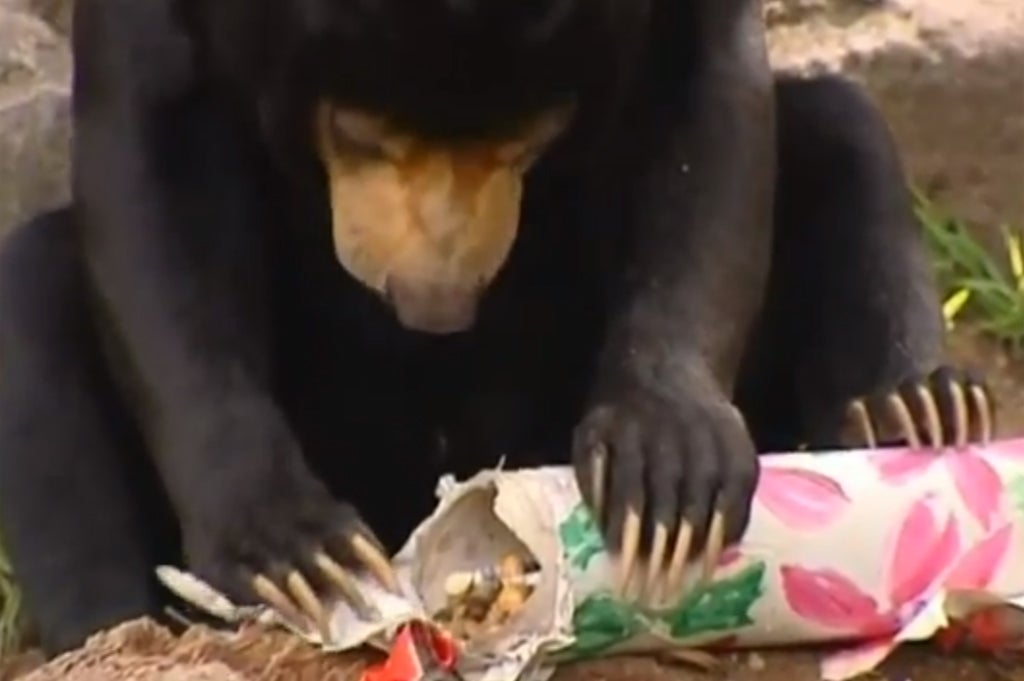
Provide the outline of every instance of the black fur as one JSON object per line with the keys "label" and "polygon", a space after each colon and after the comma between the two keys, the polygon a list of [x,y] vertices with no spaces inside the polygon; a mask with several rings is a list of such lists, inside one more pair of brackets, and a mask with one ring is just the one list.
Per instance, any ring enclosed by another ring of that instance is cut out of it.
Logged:
{"label": "black fur", "polygon": [[[941,338],[938,309],[899,162],[883,122],[858,88],[836,79],[772,81],[764,51],[759,3],[748,0],[459,1],[335,0],[78,0],[75,11],[73,204],[20,227],[4,245],[0,266],[0,518],[28,604],[51,653],[76,645],[91,631],[130,616],[155,612],[162,600],[150,570],[157,561],[180,561],[234,596],[249,599],[243,568],[279,575],[287,564],[305,568],[312,548],[324,542],[348,559],[337,540],[366,522],[391,549],[431,507],[435,478],[447,470],[466,475],[507,455],[512,466],[574,461],[585,481],[591,444],[611,449],[609,540],[615,545],[626,506],[646,501],[647,517],[676,528],[681,514],[703,532],[714,503],[726,511],[730,540],[743,532],[757,475],[756,451],[835,443],[839,417],[850,397],[883,390],[936,368]],[[490,133],[566,93],[580,100],[578,124],[528,176],[521,235],[470,332],[442,338],[403,331],[385,305],[347,275],[333,256],[323,180],[302,127],[313,95],[324,92],[375,105],[429,134],[451,137]]]}

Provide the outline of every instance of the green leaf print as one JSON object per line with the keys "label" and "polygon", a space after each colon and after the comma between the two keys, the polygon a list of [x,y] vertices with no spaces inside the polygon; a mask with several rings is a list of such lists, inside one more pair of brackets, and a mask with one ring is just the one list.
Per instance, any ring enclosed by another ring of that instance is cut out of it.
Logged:
{"label": "green leaf print", "polygon": [[710,584],[691,593],[680,605],[669,613],[665,613],[660,616],[669,625],[672,638],[683,638],[714,631],[736,630],[754,623],[749,612],[763,592],[763,584],[766,568],[764,561],[758,561],[735,575]]}
{"label": "green leaf print", "polygon": [[599,529],[588,509],[581,503],[573,511],[559,526],[559,533],[565,555],[572,567],[582,572],[586,571],[592,558],[605,550],[604,542]]}
{"label": "green leaf print", "polygon": [[1012,504],[1016,513],[1024,517],[1024,475],[1018,475],[1008,481],[1006,489],[1011,499]]}
{"label": "green leaf print", "polygon": [[631,638],[645,629],[645,622],[628,606],[608,595],[592,595],[576,608],[573,617],[573,630],[576,640],[563,654],[569,658],[575,658],[595,655],[619,643]]}

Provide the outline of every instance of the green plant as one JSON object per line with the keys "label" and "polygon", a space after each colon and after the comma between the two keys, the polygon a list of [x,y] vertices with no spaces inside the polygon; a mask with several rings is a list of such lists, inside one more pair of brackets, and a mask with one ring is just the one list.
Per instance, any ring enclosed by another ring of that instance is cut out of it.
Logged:
{"label": "green plant", "polygon": [[18,647],[20,638],[21,606],[21,596],[13,578],[13,571],[9,560],[4,550],[1,536],[0,539],[0,660]]}
{"label": "green plant", "polygon": [[1001,227],[1009,268],[1008,272],[969,232],[963,223],[943,213],[919,192],[915,192],[916,213],[923,226],[936,269],[939,285],[944,299],[943,312],[950,329],[960,318],[968,318],[977,322],[979,328],[1009,346],[1010,350],[1017,352],[1024,348],[1024,260],[1020,233],[1005,226]]}

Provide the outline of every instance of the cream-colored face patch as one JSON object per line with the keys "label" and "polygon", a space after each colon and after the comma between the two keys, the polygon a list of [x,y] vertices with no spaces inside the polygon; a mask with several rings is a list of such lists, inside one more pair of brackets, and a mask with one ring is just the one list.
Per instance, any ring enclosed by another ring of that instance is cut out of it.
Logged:
{"label": "cream-colored face patch", "polygon": [[566,126],[570,111],[563,108],[541,117],[514,139],[445,146],[425,142],[393,129],[375,116],[322,103],[316,111],[315,139],[329,179],[335,252],[342,265],[361,283],[387,297],[403,326],[427,332],[447,333],[468,329],[474,322],[478,298],[497,273],[510,252],[519,223],[524,174],[532,162]]}

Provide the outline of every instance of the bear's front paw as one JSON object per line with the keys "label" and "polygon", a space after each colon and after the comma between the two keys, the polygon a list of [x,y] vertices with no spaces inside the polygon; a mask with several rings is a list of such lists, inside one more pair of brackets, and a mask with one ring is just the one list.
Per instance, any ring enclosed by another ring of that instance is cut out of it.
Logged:
{"label": "bear's front paw", "polygon": [[942,365],[927,375],[911,378],[890,389],[881,389],[870,395],[853,400],[847,406],[840,442],[850,448],[865,446],[869,448],[900,444],[919,450],[925,442],[930,448],[941,449],[947,446],[962,448],[969,443],[987,445],[994,435],[995,409],[991,393],[983,379],[970,373]]}
{"label": "bear's front paw", "polygon": [[[758,475],[758,459],[740,411],[724,400],[695,398],[674,404],[640,389],[634,393],[594,407],[576,429],[573,448],[574,464],[581,492],[603,528],[611,552],[619,554],[619,594],[654,604],[679,597],[685,565],[693,553],[704,552],[703,578],[707,579],[718,563],[724,546],[737,540],[748,524],[751,503]],[[646,570],[634,569],[642,552]]]}
{"label": "bear's front paw", "polygon": [[215,513],[204,513],[199,521],[183,524],[189,565],[196,574],[240,603],[265,602],[296,626],[309,632],[311,624],[324,638],[328,638],[328,614],[321,598],[330,592],[342,596],[363,618],[372,618],[376,613],[353,579],[352,570],[368,570],[386,589],[399,594],[398,582],[382,546],[351,505],[334,500],[326,489],[308,473],[281,476],[262,485],[236,487],[225,492]]}

